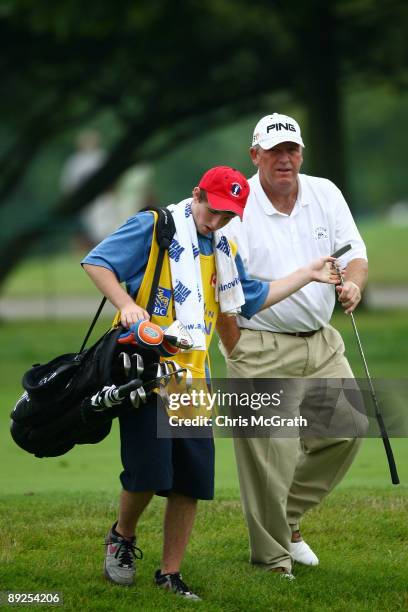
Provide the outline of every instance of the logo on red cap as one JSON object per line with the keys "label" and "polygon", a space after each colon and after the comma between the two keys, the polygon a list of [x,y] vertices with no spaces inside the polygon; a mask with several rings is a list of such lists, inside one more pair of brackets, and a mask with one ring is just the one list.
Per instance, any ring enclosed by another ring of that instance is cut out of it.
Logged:
{"label": "logo on red cap", "polygon": [[231,194],[236,197],[239,197],[240,193],[241,193],[242,189],[241,185],[238,183],[233,183],[231,186]]}

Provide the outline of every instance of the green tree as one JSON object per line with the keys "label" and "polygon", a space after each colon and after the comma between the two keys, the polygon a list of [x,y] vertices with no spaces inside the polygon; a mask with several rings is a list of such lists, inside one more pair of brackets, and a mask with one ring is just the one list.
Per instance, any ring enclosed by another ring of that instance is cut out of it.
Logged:
{"label": "green tree", "polygon": [[103,111],[108,111],[115,117],[117,133],[104,166],[70,197],[58,199],[49,211],[37,210],[30,224],[1,242],[0,251],[0,283],[38,239],[54,228],[56,222],[74,215],[134,163],[156,158],[194,135],[262,108],[265,97],[274,92],[289,91],[306,110],[309,166],[312,172],[326,176],[345,188],[343,93],[349,83],[391,81],[395,87],[405,88],[407,83],[407,40],[408,10],[405,3],[397,0],[319,0],[284,2],[237,0],[186,0],[182,3],[166,0],[119,0],[114,4],[95,1],[62,0],[53,5],[22,0],[9,0],[0,8],[0,35],[6,52],[0,57],[0,74],[6,95],[0,98],[0,114],[6,127],[0,153],[0,207],[6,208],[14,191],[21,185],[28,170],[39,154],[58,136]]}

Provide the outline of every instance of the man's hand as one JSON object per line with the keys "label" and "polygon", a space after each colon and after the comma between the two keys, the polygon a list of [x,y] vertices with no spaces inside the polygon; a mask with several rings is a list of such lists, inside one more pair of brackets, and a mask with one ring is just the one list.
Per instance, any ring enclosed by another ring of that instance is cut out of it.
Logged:
{"label": "man's hand", "polygon": [[240,338],[241,332],[237,324],[235,316],[231,316],[221,313],[219,313],[217,321],[217,331],[221,341],[225,349],[227,356],[231,354]]}
{"label": "man's hand", "polygon": [[342,286],[337,286],[336,290],[338,294],[338,299],[345,311],[345,314],[349,314],[354,311],[358,304],[361,300],[361,293],[360,289],[358,285],[352,281],[348,281],[346,280]]}
{"label": "man's hand", "polygon": [[312,262],[309,266],[311,281],[315,281],[320,282],[331,284],[340,284],[340,276],[338,272],[334,266],[335,259],[330,256],[325,256],[327,257],[322,257]]}
{"label": "man's hand", "polygon": [[361,294],[367,281],[368,269],[368,265],[366,260],[359,258],[350,261],[343,273],[344,282],[342,286],[336,287],[338,298],[347,315],[353,312],[361,300]]}

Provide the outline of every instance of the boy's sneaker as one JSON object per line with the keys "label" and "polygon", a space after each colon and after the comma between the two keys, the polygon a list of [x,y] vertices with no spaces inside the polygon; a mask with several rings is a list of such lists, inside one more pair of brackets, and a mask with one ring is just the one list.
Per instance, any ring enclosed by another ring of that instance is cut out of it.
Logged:
{"label": "boy's sneaker", "polygon": [[116,522],[109,531],[105,539],[105,543],[106,551],[104,565],[104,574],[107,579],[117,584],[128,586],[133,584],[136,572],[134,559],[143,559],[143,552],[135,546],[136,538],[129,540],[113,532],[117,524]]}
{"label": "boy's sneaker", "polygon": [[166,589],[175,593],[187,599],[201,601],[201,598],[191,591],[191,589],[183,582],[182,577],[180,573],[172,573],[162,574],[160,569],[156,571],[154,579],[155,584],[160,587]]}

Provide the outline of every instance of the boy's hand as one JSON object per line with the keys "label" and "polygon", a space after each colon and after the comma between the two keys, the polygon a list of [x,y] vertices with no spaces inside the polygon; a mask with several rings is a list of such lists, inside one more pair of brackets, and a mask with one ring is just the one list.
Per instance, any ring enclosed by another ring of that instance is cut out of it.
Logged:
{"label": "boy's hand", "polygon": [[129,328],[133,324],[140,320],[151,319],[147,311],[133,302],[128,304],[121,308],[121,323],[124,328]]}
{"label": "boy's hand", "polygon": [[334,264],[336,260],[330,256],[326,256],[314,261],[310,265],[311,280],[330,284],[340,284],[340,276],[339,272],[335,268]]}

